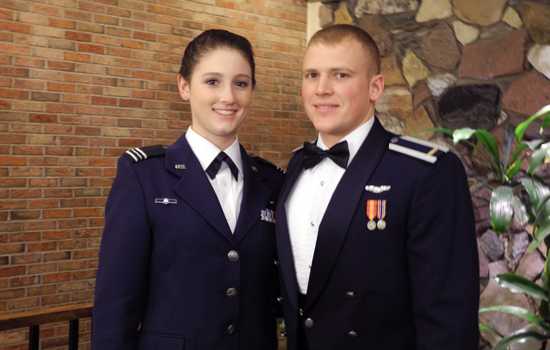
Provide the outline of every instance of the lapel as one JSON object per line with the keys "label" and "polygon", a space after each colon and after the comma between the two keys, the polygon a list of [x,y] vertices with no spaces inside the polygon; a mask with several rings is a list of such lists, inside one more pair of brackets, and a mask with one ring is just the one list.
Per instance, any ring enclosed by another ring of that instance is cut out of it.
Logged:
{"label": "lapel", "polygon": [[198,159],[192,151],[185,137],[184,133],[175,143],[167,148],[165,166],[167,170],[181,177],[180,178],[173,190],[229,241],[234,244],[235,240],[228,225],[216,195]]}
{"label": "lapel", "polygon": [[246,236],[253,226],[260,218],[261,210],[264,209],[271,196],[272,191],[263,181],[266,176],[266,172],[261,172],[259,166],[252,164],[251,159],[242,146],[240,146],[243,163],[243,173],[244,177],[243,194],[239,215],[235,229],[234,238],[238,243]]}
{"label": "lapel", "polygon": [[302,171],[303,167],[303,152],[298,152],[291,160],[288,166],[283,186],[279,198],[277,208],[276,238],[277,238],[278,257],[280,264],[280,268],[282,272],[285,287],[291,304],[296,310],[299,308],[298,295],[298,290],[294,261],[290,239],[287,219],[286,214],[285,204],[293,187]]}
{"label": "lapel", "polygon": [[336,262],[347,233],[350,224],[360,199],[364,192],[364,188],[386,150],[387,150],[391,134],[385,130],[376,118],[374,125],[352,161],[349,165],[331,198],[320,225],[312,265],[305,305],[306,309],[312,305],[320,295],[330,276]]}

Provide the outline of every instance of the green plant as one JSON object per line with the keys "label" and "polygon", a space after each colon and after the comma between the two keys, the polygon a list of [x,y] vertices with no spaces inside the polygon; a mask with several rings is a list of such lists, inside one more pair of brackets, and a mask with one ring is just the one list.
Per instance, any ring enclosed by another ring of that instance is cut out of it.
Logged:
{"label": "green plant", "polygon": [[[535,119],[543,117],[540,133],[550,125],[550,105],[547,105],[516,127],[508,126],[505,130],[502,149],[499,149],[497,141],[486,130],[466,128],[454,130],[439,128],[424,131],[436,131],[453,136],[453,144],[466,143],[471,147],[470,160],[477,161],[486,166],[491,176],[478,179],[482,185],[488,187],[492,191],[489,203],[491,224],[497,235],[504,234],[504,250],[508,266],[511,271],[510,259],[507,255],[510,229],[513,217],[519,224],[533,223],[533,239],[528,249],[532,251],[543,242],[550,248],[550,189],[546,180],[536,175],[541,166],[550,160],[550,142],[542,140],[524,141],[524,132]],[[503,337],[493,350],[503,350],[513,343],[531,339],[543,342],[543,349],[550,338],[549,267],[550,254],[547,254],[545,266],[541,276],[542,286],[513,273],[499,275],[495,278],[500,285],[514,292],[521,292],[531,297],[541,299],[537,315],[517,306],[501,305],[480,309],[479,312],[498,311],[521,317],[530,322],[527,326]],[[488,326],[480,324],[480,329],[497,332]],[[522,171],[523,160],[528,160],[527,171]],[[481,147],[474,143],[474,138]]]}

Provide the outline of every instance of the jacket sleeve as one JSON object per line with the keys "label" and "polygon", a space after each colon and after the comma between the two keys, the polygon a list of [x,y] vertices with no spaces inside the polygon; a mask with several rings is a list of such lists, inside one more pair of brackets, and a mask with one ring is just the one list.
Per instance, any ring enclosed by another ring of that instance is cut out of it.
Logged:
{"label": "jacket sleeve", "polygon": [[137,350],[138,336],[138,328],[143,312],[147,280],[149,273],[149,264],[151,235],[142,185],[129,159],[121,157],[118,163],[117,174],[106,203],[106,221],[100,248],[98,272],[96,280],[95,297],[92,321],[92,350]]}
{"label": "jacket sleeve", "polygon": [[415,189],[408,222],[407,253],[411,281],[414,318],[416,329],[416,350],[474,350],[478,348],[479,341],[478,320],[479,294],[479,268],[475,230],[475,223],[470,194],[463,166],[454,154],[449,154],[442,157],[433,165],[428,166],[420,177]]}

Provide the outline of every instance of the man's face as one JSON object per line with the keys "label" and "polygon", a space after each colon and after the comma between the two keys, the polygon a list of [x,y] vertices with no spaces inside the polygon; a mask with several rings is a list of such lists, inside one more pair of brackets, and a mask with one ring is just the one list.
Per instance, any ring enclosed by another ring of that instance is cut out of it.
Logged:
{"label": "man's face", "polygon": [[324,143],[330,147],[371,118],[374,112],[374,103],[383,93],[384,80],[381,75],[372,75],[375,69],[366,51],[360,43],[355,40],[348,39],[344,43],[330,46],[320,43],[313,44],[308,48],[304,57],[303,66],[302,97],[306,113],[316,129],[320,134]]}

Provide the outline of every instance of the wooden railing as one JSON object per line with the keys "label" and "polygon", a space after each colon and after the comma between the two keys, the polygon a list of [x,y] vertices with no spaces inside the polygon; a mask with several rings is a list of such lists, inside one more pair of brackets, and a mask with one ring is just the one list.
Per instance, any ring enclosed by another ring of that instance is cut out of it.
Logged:
{"label": "wooden railing", "polygon": [[91,317],[92,313],[92,307],[93,303],[82,303],[80,304],[75,304],[41,309],[11,314],[0,315],[0,331],[20,328],[29,327],[29,350],[39,350],[39,335],[40,325],[59,322],[69,321],[69,350],[78,350],[79,323],[79,319]]}

